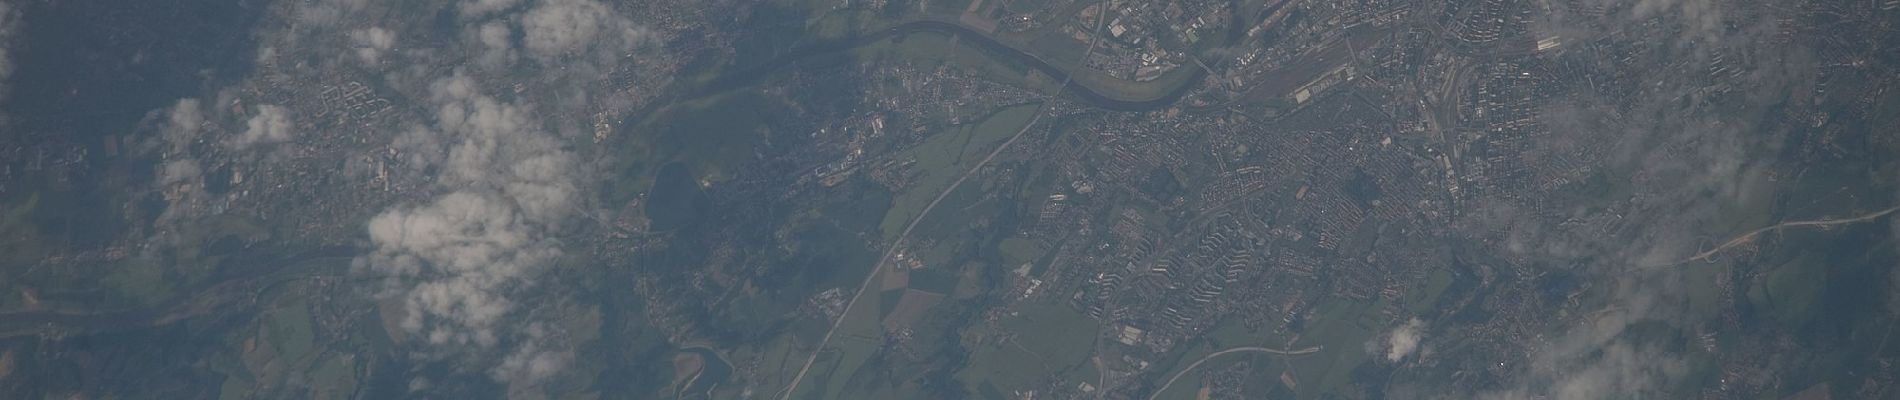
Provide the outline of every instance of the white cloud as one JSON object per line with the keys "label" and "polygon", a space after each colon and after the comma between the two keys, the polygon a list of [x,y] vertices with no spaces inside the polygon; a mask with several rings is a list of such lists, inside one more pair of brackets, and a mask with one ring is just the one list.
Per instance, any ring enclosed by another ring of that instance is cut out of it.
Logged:
{"label": "white cloud", "polygon": [[167,114],[168,132],[175,132],[179,135],[196,134],[202,127],[205,119],[200,100],[192,98],[184,98],[175,103]]}
{"label": "white cloud", "polygon": [[473,55],[474,62],[481,70],[505,73],[524,59],[555,68],[544,69],[542,79],[552,81],[570,79],[590,81],[602,78],[635,48],[648,42],[650,33],[606,3],[596,0],[539,0],[535,1],[514,1],[465,3],[461,10],[467,24],[461,32],[464,49]]}
{"label": "white cloud", "polygon": [[567,51],[571,51],[588,42],[603,29],[611,15],[604,5],[588,0],[548,0],[526,13],[522,21],[525,34],[525,46],[538,56],[551,57]]}
{"label": "white cloud", "polygon": [[[411,201],[381,209],[363,223],[369,250],[355,260],[355,273],[383,278],[381,294],[408,310],[396,325],[424,349],[415,356],[440,360],[446,355],[475,361],[456,373],[480,372],[509,386],[511,394],[534,387],[559,374],[573,360],[576,342],[537,323],[549,297],[534,288],[564,252],[560,236],[583,201],[588,163],[579,160],[562,134],[585,135],[571,115],[628,108],[601,106],[626,92],[605,90],[598,84],[645,31],[600,0],[477,0],[448,5],[460,25],[450,43],[417,40],[402,34],[434,28],[430,18],[400,20],[393,25],[368,25],[364,16],[381,12],[382,4],[364,0],[306,0],[282,4],[275,16],[289,20],[259,25],[281,32],[258,32],[259,75],[242,87],[276,79],[302,79],[333,66],[365,64],[382,75],[378,85],[413,101],[420,116],[386,132],[389,149],[357,149],[337,173],[358,176],[386,172],[403,180],[392,188]],[[208,149],[242,149],[297,139],[299,114],[287,107],[260,105],[243,114],[230,111],[240,91],[227,89],[228,96],[187,99],[147,115],[146,126],[158,134],[140,136],[137,151],[162,156],[155,180],[169,186],[163,195],[192,206],[167,208],[167,214],[213,209],[202,205],[218,198],[199,194],[207,169],[256,158],[217,152],[193,155]],[[335,60],[284,59],[285,55],[309,52],[311,46],[326,46]],[[535,77],[511,76],[522,63],[555,63]],[[499,95],[512,89],[494,82],[535,82],[534,91]],[[12,18],[7,1],[0,0],[0,18]],[[6,62],[6,40],[0,35],[0,63]],[[0,19],[0,31],[18,27],[8,19]],[[410,118],[419,114],[403,112],[391,118]],[[434,182],[418,190],[414,182]]]}
{"label": "white cloud", "polygon": [[519,392],[527,388],[531,388],[557,373],[574,357],[572,351],[550,349],[544,348],[544,343],[549,342],[551,334],[538,323],[529,326],[522,344],[513,352],[506,356],[500,364],[491,371],[491,375],[498,380],[512,383],[510,390],[510,397],[516,397]]}
{"label": "white cloud", "polygon": [[479,49],[478,62],[482,65],[492,68],[508,64],[516,58],[512,40],[513,31],[506,23],[499,21],[492,21],[483,24],[471,34],[475,36],[471,40]]}
{"label": "white cloud", "polygon": [[182,183],[189,183],[197,181],[202,174],[202,170],[194,159],[178,159],[169,161],[163,164],[159,172],[159,180],[162,185],[170,185]]}
{"label": "white cloud", "polygon": [[[399,66],[384,71],[392,86],[426,87],[416,98],[428,116],[395,133],[388,144],[394,155],[389,172],[436,183],[437,198],[382,211],[367,226],[373,251],[357,260],[362,271],[390,277],[385,295],[399,297],[409,312],[400,326],[440,351],[499,356],[487,369],[487,375],[509,386],[511,395],[535,388],[570,364],[576,344],[542,327],[535,316],[546,302],[521,300],[563,252],[558,236],[581,205],[587,165],[578,160],[561,133],[580,132],[577,123],[538,110],[592,110],[622,92],[595,90],[622,55],[639,43],[643,30],[598,0],[481,0],[457,4],[461,26],[458,42],[436,50],[418,42],[403,48],[404,62],[429,63],[433,54],[469,54],[469,59],[452,60],[458,66],[445,78],[438,68]],[[350,31],[356,57],[365,62],[387,62],[402,29],[378,27]],[[528,92],[500,98],[492,93],[511,89],[488,83],[509,80],[523,62],[560,65],[542,70],[536,90],[559,92],[555,103],[541,103],[542,93]]]}
{"label": "white cloud", "polygon": [[[1670,265],[1707,245],[1696,240],[1717,235],[1725,217],[1759,203],[1760,185],[1770,185],[1769,172],[1777,168],[1781,132],[1760,123],[1784,100],[1812,85],[1815,67],[1807,48],[1771,40],[1778,10],[1725,6],[1703,0],[1594,0],[1578,5],[1553,4],[1554,13],[1543,16],[1536,29],[1566,37],[1591,37],[1615,44],[1628,58],[1598,55],[1590,52],[1551,53],[1553,64],[1586,65],[1587,73],[1616,73],[1617,79],[1579,85],[1540,110],[1553,136],[1605,149],[1602,159],[1591,161],[1597,172],[1633,181],[1631,194],[1597,204],[1573,204],[1572,215],[1587,216],[1600,206],[1629,223],[1618,231],[1582,233],[1544,222],[1527,210],[1497,209],[1474,226],[1509,228],[1511,249],[1549,264],[1572,263],[1605,294],[1608,304],[1573,311],[1588,318],[1552,318],[1549,338],[1520,343],[1525,353],[1501,352],[1492,361],[1527,362],[1501,377],[1511,382],[1503,390],[1464,397],[1585,399],[1683,397],[1685,393],[1665,393],[1687,377],[1688,355],[1633,343],[1625,332],[1636,323],[1659,323],[1685,330],[1711,316],[1690,307],[1688,288],[1713,284],[1706,280],[1692,281],[1677,268],[1644,266]],[[1709,74],[1717,62],[1730,74]],[[1582,10],[1620,10],[1604,16]],[[1541,137],[1535,145],[1553,143]]]}
{"label": "white cloud", "polygon": [[1667,390],[1672,383],[1687,377],[1690,363],[1671,355],[1666,349],[1634,346],[1626,343],[1605,344],[1591,354],[1557,364],[1539,367],[1539,378],[1548,380],[1535,387],[1528,386],[1480,395],[1479,399],[1494,400],[1539,399],[1580,400],[1683,397],[1681,393],[1672,393]]}
{"label": "white cloud", "polygon": [[200,141],[207,119],[198,99],[186,98],[178,101],[172,106],[149,113],[147,119],[154,121],[151,128],[158,130],[156,134],[136,136],[128,144],[127,153],[158,157],[159,161],[153,172],[155,196],[163,196],[165,200],[176,202],[157,216],[154,224],[159,232],[147,239],[153,243],[168,246],[175,240],[164,231],[176,228],[173,224],[199,209],[189,204],[203,200],[204,168],[198,158],[191,154],[192,145]]}
{"label": "white cloud", "polygon": [[354,55],[365,64],[373,66],[381,64],[384,54],[394,48],[396,40],[395,32],[379,27],[370,27],[351,31],[349,37],[355,44]]}
{"label": "white cloud", "polygon": [[547,0],[527,12],[520,20],[524,34],[524,45],[530,53],[543,62],[549,62],[568,55],[579,55],[588,57],[590,62],[610,60],[633,46],[641,35],[629,21],[615,14],[614,10],[594,0]]}
{"label": "white cloud", "polygon": [[292,123],[287,113],[283,107],[272,105],[263,105],[258,107],[257,113],[246,122],[246,129],[231,141],[233,147],[241,149],[256,145],[286,142],[292,139]]}
{"label": "white cloud", "polygon": [[176,236],[169,235],[167,231],[177,228],[175,224],[188,216],[197,214],[196,208],[190,204],[199,204],[204,197],[203,184],[203,169],[195,158],[184,157],[164,161],[157,170],[158,182],[166,200],[173,201],[172,206],[167,207],[154,219],[158,232],[148,239],[162,247],[178,245]]}
{"label": "white cloud", "polygon": [[1561,400],[1579,400],[1625,398],[1655,398],[1668,397],[1669,393],[1663,391],[1671,381],[1682,378],[1687,372],[1687,366],[1684,361],[1667,356],[1664,349],[1635,348],[1625,344],[1618,344],[1604,349],[1599,357],[1586,367],[1570,371],[1554,388],[1555,398]]}
{"label": "white cloud", "polygon": [[536,238],[536,230],[503,200],[473,191],[456,191],[420,207],[389,210],[373,218],[367,226],[372,240],[378,247],[367,259],[370,268],[409,280],[411,285],[403,288],[404,303],[410,311],[402,326],[406,331],[425,334],[431,344],[494,346],[498,340],[493,328],[515,305],[507,299],[509,292],[526,286],[535,270],[561,254],[553,242]]}
{"label": "white cloud", "polygon": [[1415,317],[1397,327],[1387,335],[1387,350],[1385,356],[1388,361],[1397,362],[1417,350],[1424,323]]}
{"label": "white cloud", "polygon": [[484,95],[475,78],[458,73],[431,83],[427,101],[436,106],[430,125],[409,128],[392,142],[412,171],[433,171],[447,193],[423,205],[389,210],[373,218],[367,227],[376,251],[359,261],[365,268],[395,277],[391,294],[402,297],[410,312],[402,327],[435,345],[489,348],[505,343],[515,347],[490,374],[514,386],[536,384],[560,369],[570,357],[560,345],[547,342],[539,326],[509,327],[519,305],[510,299],[534,284],[540,272],[564,253],[552,234],[570,218],[579,200],[573,155],[540,128],[541,123],[527,108]]}
{"label": "white cloud", "polygon": [[174,153],[181,153],[186,151],[191,144],[197,140],[202,132],[206,119],[205,113],[198,99],[186,98],[180,100],[167,110],[165,122],[161,128],[158,140],[164,150]]}

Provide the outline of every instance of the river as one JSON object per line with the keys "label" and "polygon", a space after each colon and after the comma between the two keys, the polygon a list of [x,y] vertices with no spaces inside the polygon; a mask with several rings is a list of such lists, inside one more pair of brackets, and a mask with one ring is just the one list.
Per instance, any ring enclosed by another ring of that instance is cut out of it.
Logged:
{"label": "river", "polygon": [[732,371],[732,367],[724,358],[711,348],[705,347],[687,347],[680,351],[697,354],[703,360],[703,367],[697,375],[691,379],[691,385],[683,390],[682,398],[689,397],[685,395],[706,393],[727,379]]}
{"label": "river", "polygon": [[727,91],[748,85],[780,69],[810,58],[850,50],[895,37],[924,32],[950,35],[987,53],[1016,60],[1058,81],[1071,81],[1063,94],[1089,105],[1115,111],[1147,111],[1165,108],[1174,104],[1207,75],[1204,69],[1192,68],[1190,78],[1156,98],[1131,100],[1112,97],[1077,81],[1068,80],[1068,72],[1036,56],[998,41],[989,36],[954,23],[923,19],[867,33],[818,43],[799,48],[755,66],[725,74],[696,90],[690,98]]}

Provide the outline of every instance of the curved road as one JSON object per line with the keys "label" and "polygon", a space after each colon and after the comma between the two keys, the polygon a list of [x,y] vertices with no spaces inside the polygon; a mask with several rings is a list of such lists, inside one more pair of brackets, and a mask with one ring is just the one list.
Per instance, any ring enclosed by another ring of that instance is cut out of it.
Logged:
{"label": "curved road", "polygon": [[[888,245],[886,250],[876,261],[858,288],[794,378],[782,391],[781,399],[788,399],[796,393],[796,389],[838,329],[849,316],[854,306],[869,288],[885,264],[908,237],[914,229],[936,206],[970,177],[980,170],[1020,138],[1044,116],[1049,103],[1045,100],[1019,131],[999,145],[981,160],[972,166],[944,189],[908,223],[904,230]],[[1094,37],[1081,59],[1086,62],[1099,42],[1106,13],[1099,13]],[[1069,75],[1063,74],[1062,83],[1046,97],[1052,98],[1064,92],[1072,83]]]}
{"label": "curved road", "polygon": [[1227,354],[1241,352],[1256,352],[1283,355],[1299,355],[1315,353],[1321,350],[1324,346],[1317,346],[1296,350],[1283,350],[1260,347],[1245,346],[1227,349],[1204,356],[1173,376],[1149,396],[1148,400],[1154,400],[1177,380],[1182,376],[1215,357]]}
{"label": "curved road", "polygon": [[1900,205],[1854,217],[1840,218],[1827,218],[1811,220],[1785,222],[1756,229],[1738,236],[1714,248],[1700,252],[1690,257],[1668,263],[1645,266],[1645,268],[1661,267],[1678,265],[1695,261],[1706,261],[1715,255],[1731,247],[1752,241],[1755,237],[1763,233],[1792,227],[1805,226],[1827,226],[1862,222],[1882,217],[1900,210]]}

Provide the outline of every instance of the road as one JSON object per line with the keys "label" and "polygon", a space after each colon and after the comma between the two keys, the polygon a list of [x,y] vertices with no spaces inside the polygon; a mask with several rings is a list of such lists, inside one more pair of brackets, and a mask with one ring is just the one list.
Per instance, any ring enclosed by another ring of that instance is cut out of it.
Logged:
{"label": "road", "polygon": [[1205,362],[1222,355],[1243,352],[1256,352],[1283,355],[1299,355],[1315,353],[1321,350],[1323,346],[1317,346],[1296,350],[1283,350],[1260,347],[1245,346],[1232,348],[1212,353],[1202,357],[1189,365],[1184,369],[1178,372],[1162,385],[1150,394],[1149,400],[1154,400],[1181,377],[1192,371]]}
{"label": "road", "polygon": [[1876,219],[1890,214],[1900,210],[1900,205],[1882,210],[1847,218],[1826,218],[1822,219],[1784,222],[1777,224],[1760,228],[1740,235],[1716,247],[1698,253],[1690,257],[1672,262],[1647,266],[1644,268],[1662,267],[1678,265],[1695,261],[1706,261],[1722,251],[1738,245],[1750,242],[1756,237],[1764,233],[1792,227],[1811,226],[1828,226],[1861,222]]}
{"label": "road", "polygon": [[[895,239],[891,241],[884,252],[877,260],[850,299],[794,378],[782,391],[781,399],[788,399],[795,394],[796,389],[843,322],[848,318],[855,305],[869,289],[884,265],[902,245],[917,226],[950,194],[1028,132],[1045,114],[1051,100],[1060,95],[1072,82],[1073,74],[1063,74],[1062,82],[1053,93],[1048,94],[1032,116],[1016,133],[999,145],[945,188],[912,219]],[[1102,27],[1105,23],[1105,13],[1098,13],[1096,32],[1078,65],[1084,65],[1100,41]]]}

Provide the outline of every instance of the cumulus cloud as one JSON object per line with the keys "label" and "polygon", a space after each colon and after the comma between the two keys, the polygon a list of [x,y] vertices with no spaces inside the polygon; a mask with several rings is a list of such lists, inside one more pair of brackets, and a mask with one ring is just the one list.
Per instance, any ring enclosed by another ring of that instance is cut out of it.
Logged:
{"label": "cumulus cloud", "polygon": [[352,31],[348,34],[351,40],[355,45],[354,55],[365,64],[374,66],[381,64],[383,55],[395,47],[396,37],[395,32],[379,27],[371,27]]}
{"label": "cumulus cloud", "polygon": [[208,119],[207,113],[199,99],[185,98],[166,108],[152,111],[147,117],[157,134],[138,136],[128,143],[127,153],[156,157],[158,161],[153,171],[153,196],[161,196],[175,206],[165,208],[155,219],[154,226],[158,232],[148,239],[157,248],[175,246],[177,238],[168,233],[176,223],[204,210],[190,204],[201,204],[207,197],[204,192],[205,166],[193,152],[192,145],[201,141]]}
{"label": "cumulus cloud", "polygon": [[171,185],[175,184],[196,182],[202,175],[202,170],[196,161],[191,159],[179,159],[165,162],[159,170],[159,182],[163,185]]}
{"label": "cumulus cloud", "polygon": [[[595,90],[597,84],[644,31],[599,0],[475,0],[450,6],[460,25],[450,43],[412,40],[400,34],[434,26],[356,24],[376,4],[366,0],[308,0],[282,4],[285,20],[282,34],[262,32],[256,56],[276,79],[321,70],[278,58],[322,40],[343,63],[381,66],[382,85],[410,100],[420,113],[402,113],[394,118],[412,118],[387,133],[390,147],[345,160],[343,173],[386,172],[410,182],[433,182],[404,202],[376,211],[363,226],[368,250],[354,261],[355,273],[382,280],[376,294],[405,309],[395,327],[409,332],[420,359],[474,361],[455,373],[480,373],[527,395],[573,362],[576,344],[564,333],[540,324],[549,300],[536,286],[566,252],[560,238],[583,199],[584,168],[562,134],[581,135],[580,123],[536,110],[559,110],[562,117],[599,110],[599,103],[622,92]],[[139,137],[136,151],[162,156],[154,174],[167,200],[203,203],[217,199],[202,194],[205,171],[222,165],[224,153],[192,154],[210,149],[241,149],[296,140],[298,115],[285,106],[256,106],[247,114],[228,111],[240,92],[231,90],[216,97],[188,98],[146,116],[153,134]],[[553,82],[532,87],[559,95],[511,91],[503,82],[524,81],[514,74],[526,63],[557,63],[529,81]],[[17,28],[17,13],[0,0],[0,33]],[[212,207],[168,207],[162,220],[183,220],[169,215]],[[6,54],[5,37],[0,35],[0,57]]]}
{"label": "cumulus cloud", "polygon": [[181,207],[176,205],[202,202],[206,196],[203,188],[204,172],[197,159],[189,157],[182,157],[163,161],[156,169],[158,188],[164,199],[171,202],[175,206],[167,207],[155,217],[154,224],[158,231],[148,239],[159,248],[170,247],[179,245],[177,236],[171,235],[169,231],[175,228],[176,223],[198,213],[198,208],[190,206]]}
{"label": "cumulus cloud", "polygon": [[634,49],[648,42],[648,31],[622,15],[608,4],[597,0],[548,0],[530,1],[508,0],[464,3],[460,9],[465,24],[461,34],[466,49],[481,69],[492,71],[506,71],[524,61],[559,67],[543,70],[549,80],[573,78],[591,79],[601,77]]}
{"label": "cumulus cloud", "polygon": [[478,94],[474,80],[464,74],[439,81],[432,86],[433,97],[441,106],[436,114],[437,126],[458,140],[448,146],[443,167],[449,181],[466,185],[491,186],[506,195],[527,217],[544,224],[555,224],[566,218],[571,209],[576,187],[568,176],[574,167],[571,153],[560,147],[556,138],[538,131],[540,127],[523,108]]}
{"label": "cumulus cloud", "polygon": [[489,69],[510,67],[523,56],[541,64],[562,63],[564,74],[586,76],[598,74],[643,41],[646,32],[604,3],[594,0],[546,0],[523,5],[518,1],[497,2],[493,5],[466,3],[462,9],[464,17],[471,21],[463,34],[479,65]]}
{"label": "cumulus cloud", "polygon": [[475,78],[459,73],[431,83],[427,100],[436,107],[429,125],[412,127],[392,141],[411,169],[433,173],[447,193],[421,205],[388,210],[371,219],[368,228],[375,251],[358,261],[364,268],[394,277],[391,294],[402,297],[409,314],[401,326],[435,345],[489,348],[506,343],[514,348],[490,374],[514,386],[534,385],[555,372],[569,358],[558,345],[552,344],[538,325],[513,322],[519,304],[509,300],[533,285],[540,273],[564,252],[554,234],[572,215],[578,200],[574,159],[525,107],[484,95]]}
{"label": "cumulus cloud", "polygon": [[1423,322],[1415,317],[1391,331],[1387,336],[1387,350],[1385,356],[1388,361],[1397,362],[1417,350],[1422,333]]}
{"label": "cumulus cloud", "polygon": [[[427,116],[395,132],[390,141],[390,173],[436,183],[434,198],[382,211],[367,224],[372,251],[357,260],[358,270],[389,278],[383,295],[399,298],[408,312],[400,325],[438,352],[496,356],[485,372],[508,387],[511,395],[537,387],[572,362],[574,343],[544,327],[535,316],[547,302],[525,300],[543,273],[565,254],[559,237],[581,205],[585,169],[562,134],[580,132],[576,123],[538,112],[542,110],[591,110],[616,93],[591,90],[639,40],[644,31],[599,0],[478,0],[458,4],[459,40],[447,49],[432,49],[423,43],[403,51],[405,61],[430,62],[429,54],[466,54],[448,76],[437,75],[444,69],[397,68],[384,72],[391,82],[416,82],[413,95]],[[524,63],[558,64],[559,68],[544,68],[538,80],[556,86],[553,105],[537,92],[494,95],[511,89],[488,83],[512,79]],[[366,28],[349,32],[360,61],[373,62],[388,56],[401,29]]]}
{"label": "cumulus cloud", "polygon": [[180,100],[167,111],[165,124],[161,132],[161,138],[171,152],[183,152],[193,142],[197,140],[203,129],[206,117],[199,100],[190,98]]}
{"label": "cumulus cloud", "polygon": [[1599,309],[1578,310],[1587,317],[1559,322],[1551,339],[1528,344],[1529,364],[1504,389],[1475,396],[1500,399],[1543,398],[1572,399],[1685,397],[1683,393],[1667,393],[1689,375],[1686,356],[1633,341],[1626,332],[1637,323],[1659,323],[1684,328],[1709,317],[1687,307],[1689,288],[1714,284],[1692,280],[1672,265],[1704,247],[1702,242],[1719,235],[1724,217],[1757,201],[1777,164],[1781,141],[1775,127],[1761,123],[1783,101],[1813,85],[1815,65],[1803,46],[1771,40],[1777,11],[1697,0],[1592,0],[1580,9],[1614,11],[1603,16],[1560,5],[1539,23],[1538,30],[1598,40],[1600,48],[1617,48],[1625,57],[1576,52],[1547,55],[1611,78],[1579,83],[1574,92],[1543,106],[1552,136],[1595,142],[1611,147],[1594,168],[1631,183],[1634,192],[1605,204],[1579,204],[1577,214],[1588,208],[1609,208],[1629,224],[1610,234],[1559,233],[1556,227],[1524,223],[1536,216],[1501,208],[1493,228],[1502,224],[1513,235],[1507,244],[1527,257],[1574,262],[1605,287],[1607,303]]}
{"label": "cumulus cloud", "polygon": [[524,33],[525,48],[541,60],[552,60],[566,54],[600,51],[610,58],[637,41],[638,34],[628,21],[615,15],[608,7],[594,0],[548,0],[538,5],[524,15],[521,22]]}
{"label": "cumulus cloud", "polygon": [[271,105],[263,105],[258,107],[257,114],[246,121],[246,129],[231,141],[233,147],[241,149],[256,145],[286,142],[292,140],[292,123],[284,108],[279,106]]}
{"label": "cumulus cloud", "polygon": [[1572,370],[1567,373],[1568,377],[1558,382],[1556,387],[1552,388],[1554,397],[1560,400],[1578,400],[1624,398],[1659,398],[1668,397],[1668,393],[1662,390],[1670,383],[1685,376],[1688,371],[1687,362],[1668,356],[1665,349],[1640,348],[1627,344],[1620,343],[1604,349],[1583,368]]}
{"label": "cumulus cloud", "polygon": [[1534,385],[1485,394],[1479,398],[1490,400],[1544,399],[1567,400],[1580,400],[1683,397],[1666,391],[1670,384],[1687,376],[1689,372],[1689,362],[1672,356],[1664,349],[1632,345],[1627,343],[1606,344],[1590,355],[1563,364],[1563,368],[1540,371],[1543,377],[1557,377]]}
{"label": "cumulus cloud", "polygon": [[1515,399],[1548,398],[1567,400],[1622,398],[1656,398],[1681,397],[1679,393],[1673,396],[1666,391],[1689,374],[1689,363],[1684,357],[1656,345],[1635,342],[1626,334],[1630,327],[1641,321],[1665,321],[1689,318],[1686,310],[1674,306],[1683,303],[1682,293],[1666,289],[1701,283],[1687,281],[1682,275],[1665,271],[1644,271],[1632,279],[1618,280],[1612,291],[1617,294],[1610,308],[1592,313],[1577,326],[1539,349],[1530,359],[1529,372],[1515,387],[1483,394],[1484,399]]}
{"label": "cumulus cloud", "polygon": [[534,237],[536,232],[531,224],[502,199],[474,192],[458,191],[438,198],[426,205],[387,211],[373,218],[368,225],[369,235],[378,248],[367,259],[371,268],[413,280],[413,286],[406,288],[404,303],[411,311],[401,325],[407,331],[423,334],[431,344],[494,346],[498,340],[493,328],[513,307],[506,292],[525,286],[532,271],[560,254],[554,243]]}
{"label": "cumulus cloud", "polygon": [[491,21],[481,25],[473,31],[472,41],[479,49],[478,62],[484,66],[493,67],[504,65],[514,60],[516,56],[512,40],[513,30],[505,23],[501,21]]}
{"label": "cumulus cloud", "polygon": [[508,355],[490,374],[499,381],[516,383],[518,388],[540,383],[560,371],[573,358],[573,353],[567,350],[543,348],[542,344],[548,341],[549,332],[538,323],[530,325],[526,332],[528,340],[524,340],[524,344]]}

